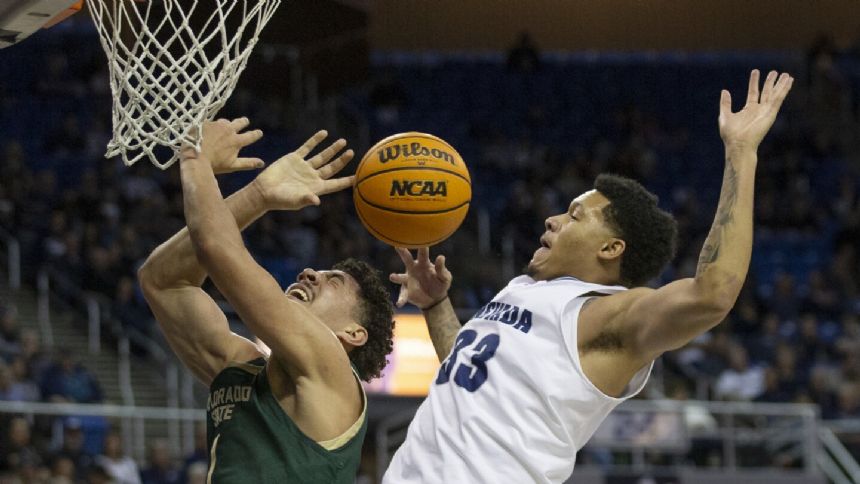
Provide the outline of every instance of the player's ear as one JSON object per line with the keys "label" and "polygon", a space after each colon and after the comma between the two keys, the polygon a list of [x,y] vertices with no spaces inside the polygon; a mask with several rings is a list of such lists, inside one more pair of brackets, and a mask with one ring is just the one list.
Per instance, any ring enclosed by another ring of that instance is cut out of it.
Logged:
{"label": "player's ear", "polygon": [[598,255],[599,258],[605,261],[613,260],[621,257],[626,248],[626,243],[621,239],[617,238],[613,238],[608,240],[602,245]]}
{"label": "player's ear", "polygon": [[362,346],[367,342],[368,336],[367,330],[362,326],[356,323],[353,323],[336,334],[344,342],[354,347]]}

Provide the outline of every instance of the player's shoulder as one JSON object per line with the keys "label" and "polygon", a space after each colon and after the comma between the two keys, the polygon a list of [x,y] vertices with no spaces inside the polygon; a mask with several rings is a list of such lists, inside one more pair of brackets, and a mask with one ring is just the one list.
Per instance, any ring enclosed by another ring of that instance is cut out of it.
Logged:
{"label": "player's shoulder", "polygon": [[585,281],[572,276],[562,276],[544,280],[537,280],[527,275],[521,275],[512,279],[508,284],[509,287],[514,286],[544,286],[549,287],[568,286],[579,286],[597,289],[604,288],[611,291],[625,290],[628,288],[618,285],[607,285]]}
{"label": "player's shoulder", "polygon": [[588,299],[587,303],[583,306],[582,313],[583,317],[590,317],[605,321],[613,320],[614,317],[628,309],[633,302],[649,294],[653,293],[655,289],[644,287],[637,287],[610,293],[603,293],[596,291],[583,294],[581,298]]}

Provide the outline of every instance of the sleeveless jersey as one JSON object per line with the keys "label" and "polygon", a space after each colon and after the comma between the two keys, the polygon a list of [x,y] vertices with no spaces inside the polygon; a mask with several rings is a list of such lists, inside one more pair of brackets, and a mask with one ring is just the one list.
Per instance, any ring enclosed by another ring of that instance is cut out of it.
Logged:
{"label": "sleeveless jersey", "polygon": [[333,484],[337,483],[354,484],[367,424],[366,411],[366,397],[362,394],[365,407],[358,421],[338,441],[316,442],[303,433],[281,407],[270,388],[265,360],[261,358],[249,363],[234,364],[221,371],[213,380],[207,405],[207,437],[210,456],[210,466],[207,483],[223,484],[262,483]]}
{"label": "sleeveless jersey", "polygon": [[395,455],[383,480],[383,484],[416,483],[562,483],[572,474],[577,451],[585,444],[612,409],[641,390],[647,381],[653,363],[636,373],[620,399],[605,395],[588,380],[581,368],[577,346],[577,323],[580,310],[591,292],[610,294],[626,290],[620,286],[602,286],[564,277],[547,281],[536,281],[526,275],[512,280],[492,301],[477,312],[458,334],[450,354],[442,364],[426,399],[420,406],[408,429],[407,438]]}

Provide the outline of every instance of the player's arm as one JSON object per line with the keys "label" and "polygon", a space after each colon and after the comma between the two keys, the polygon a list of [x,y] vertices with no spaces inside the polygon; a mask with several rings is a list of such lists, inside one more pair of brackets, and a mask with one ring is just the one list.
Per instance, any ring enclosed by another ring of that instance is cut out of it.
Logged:
{"label": "player's arm", "polygon": [[417,250],[417,259],[413,260],[411,253],[405,248],[395,248],[403,263],[406,273],[390,274],[390,280],[401,285],[400,293],[396,305],[401,308],[408,301],[423,310],[429,333],[440,362],[444,360],[450,352],[461,325],[447,294],[452,281],[452,275],[445,266],[445,255],[436,256],[435,262],[430,262],[428,246]]}
{"label": "player's arm", "polygon": [[[216,285],[247,325],[271,350],[272,356],[288,373],[297,378],[305,377],[346,388],[352,378],[347,357],[339,341],[327,327],[302,305],[286,297],[277,283],[252,257],[244,245],[237,225],[220,193],[215,177],[219,161],[235,157],[251,133],[239,133],[235,125],[222,120],[204,125],[202,150],[199,154],[190,149],[184,151],[180,164],[186,218],[192,243],[198,258]],[[280,187],[288,192],[293,209],[319,203],[319,195],[344,189],[352,186],[353,178],[328,179],[342,168],[351,157],[350,151],[329,162],[346,144],[341,140],[308,161],[303,158],[326,137],[326,132],[319,132],[295,152],[285,156],[278,162],[288,182]]]}
{"label": "player's arm", "polygon": [[595,300],[583,309],[583,317],[605,322],[628,340],[627,345],[641,363],[650,361],[663,352],[680,347],[721,322],[734,305],[746,277],[752,251],[754,182],[758,146],[772,125],[783,101],[791,88],[793,79],[787,74],[770,73],[765,81],[763,90],[759,93],[759,72],[754,70],[750,77],[746,106],[736,114],[731,112],[731,99],[728,91],[722,91],[720,104],[719,127],[725,147],[725,167],[720,198],[713,224],[701,252],[695,277],[676,281],[658,289],[640,288]]}
{"label": "player's arm", "polygon": [[[187,227],[183,229],[155,249],[138,271],[139,281],[145,297],[157,320],[168,343],[183,363],[202,381],[206,384],[231,361],[247,361],[258,357],[260,353],[252,342],[231,332],[226,317],[213,300],[201,287],[207,274],[196,258]],[[258,188],[250,183],[227,199],[226,204],[237,225],[243,229],[265,213],[266,206]],[[253,168],[258,166],[259,160],[244,160],[238,160],[232,170]]]}

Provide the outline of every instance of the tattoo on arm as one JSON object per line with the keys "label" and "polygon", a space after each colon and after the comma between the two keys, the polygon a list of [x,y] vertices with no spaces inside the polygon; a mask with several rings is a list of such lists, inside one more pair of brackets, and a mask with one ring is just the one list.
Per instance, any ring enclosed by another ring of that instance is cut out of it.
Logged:
{"label": "tattoo on arm", "polygon": [[707,269],[708,265],[715,262],[719,256],[724,229],[733,221],[734,215],[734,210],[738,193],[737,173],[731,162],[727,162],[724,174],[723,186],[717,211],[714,222],[699,257],[697,272],[700,273]]}

